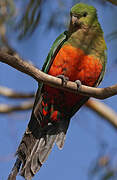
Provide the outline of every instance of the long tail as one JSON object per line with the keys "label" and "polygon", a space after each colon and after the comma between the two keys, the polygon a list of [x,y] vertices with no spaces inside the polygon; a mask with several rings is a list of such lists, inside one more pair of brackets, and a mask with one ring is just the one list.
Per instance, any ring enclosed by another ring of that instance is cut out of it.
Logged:
{"label": "long tail", "polygon": [[25,179],[29,180],[38,172],[40,168],[47,158],[52,149],[53,146],[55,141],[60,149],[62,148],[64,144],[65,136],[68,126],[68,121],[64,122],[64,123],[62,122],[58,124],[49,124],[46,128],[42,133],[40,137],[35,137],[31,132],[27,130],[19,147],[17,153],[18,157],[22,160],[22,167],[20,173]]}
{"label": "long tail", "polygon": [[[37,110],[38,110],[38,112],[35,116],[34,114],[36,113],[32,113],[32,116],[27,129],[25,133],[19,146],[16,154],[18,157],[17,162],[18,160],[19,164],[16,163],[16,167],[15,164],[13,169],[15,169],[16,170],[18,165],[18,169],[21,163],[22,165],[20,172],[21,176],[22,176],[27,180],[31,180],[33,176],[37,173],[44,162],[47,158],[52,149],[53,145],[56,143],[59,149],[62,149],[63,145],[64,145],[65,137],[69,124],[69,120],[68,118],[60,120],[59,122],[54,122],[48,121],[47,125],[42,128],[41,129],[40,122],[41,122],[43,117],[41,111],[39,111],[39,109],[43,109],[39,107],[41,103],[39,102]],[[14,179],[10,179],[10,178],[7,180],[16,180]]]}

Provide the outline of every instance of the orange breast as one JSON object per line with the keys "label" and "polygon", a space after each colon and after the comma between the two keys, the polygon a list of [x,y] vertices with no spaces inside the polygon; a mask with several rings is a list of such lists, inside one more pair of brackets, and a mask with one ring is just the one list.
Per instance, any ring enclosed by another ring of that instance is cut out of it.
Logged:
{"label": "orange breast", "polygon": [[[73,47],[70,45],[64,45],[60,50],[56,56],[52,64],[48,73],[49,74],[55,76],[62,74],[65,76],[69,77],[70,82],[71,81],[80,80],[84,85],[93,86],[98,79],[102,69],[102,65],[99,60],[90,55],[86,55],[81,49]],[[48,93],[49,98],[55,102],[56,102],[57,106],[62,106],[61,108],[65,109],[69,111],[70,109],[71,108],[83,98],[83,96],[82,96],[67,92],[64,92],[55,88],[52,88],[48,86],[45,86],[45,89]]]}
{"label": "orange breast", "polygon": [[72,81],[74,81],[78,79],[81,80],[82,84],[88,85],[89,86],[93,86],[97,80],[99,76],[102,69],[102,65],[99,60],[100,59],[95,59],[93,56],[84,54],[83,50],[73,47],[70,45],[64,45],[60,50],[55,58],[53,63],[48,73],[54,76],[56,76],[62,74],[68,77]]}

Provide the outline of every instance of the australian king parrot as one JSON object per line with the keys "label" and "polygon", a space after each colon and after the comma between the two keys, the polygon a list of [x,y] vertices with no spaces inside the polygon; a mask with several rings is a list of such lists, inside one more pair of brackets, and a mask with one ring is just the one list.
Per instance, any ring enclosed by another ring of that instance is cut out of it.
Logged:
{"label": "australian king parrot", "polygon": [[[103,32],[99,23],[98,20],[96,9],[92,6],[82,3],[74,5],[71,9],[70,14],[71,18],[70,20],[70,24],[67,31],[63,32],[55,41],[52,46],[49,53],[43,66],[42,71],[50,75],[58,77],[61,76],[69,78],[70,81],[74,81],[78,80],[84,85],[93,87],[97,87],[102,80],[105,72],[106,60],[106,45],[104,39]],[[55,142],[59,149],[62,149],[65,139],[66,134],[69,124],[71,118],[88,99],[88,97],[58,89],[58,88],[51,87],[42,83],[39,83],[38,91],[37,92],[33,109],[30,121],[19,146],[17,152],[17,162],[21,165],[20,173],[26,180],[30,180],[37,173],[44,162],[47,158],[52,149]]]}

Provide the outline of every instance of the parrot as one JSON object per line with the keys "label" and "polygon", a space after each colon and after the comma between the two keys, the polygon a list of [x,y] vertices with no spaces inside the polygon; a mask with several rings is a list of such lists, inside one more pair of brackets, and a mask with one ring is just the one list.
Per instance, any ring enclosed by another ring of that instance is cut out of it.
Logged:
{"label": "parrot", "polygon": [[[57,39],[54,42],[47,57],[42,69],[43,72],[56,77],[61,78],[62,81],[65,82],[69,79],[70,81],[75,82],[80,86],[80,83],[87,86],[93,87],[97,87],[100,83],[104,76],[107,59],[106,51],[107,49],[104,37],[103,31],[99,22],[98,23],[97,10],[93,6],[83,3],[78,3],[73,6],[70,11],[70,21],[69,25],[68,30],[59,35]],[[66,91],[55,87],[51,87],[41,82],[38,87],[30,121],[26,130],[16,153],[17,157],[16,165],[20,170],[20,175],[24,177],[27,180],[31,180],[35,174],[39,171],[44,162],[47,160],[48,156],[52,149],[55,143],[59,149],[62,149],[65,141],[66,135],[67,130],[71,119],[74,115],[89,98],[85,96],[71,92]]]}

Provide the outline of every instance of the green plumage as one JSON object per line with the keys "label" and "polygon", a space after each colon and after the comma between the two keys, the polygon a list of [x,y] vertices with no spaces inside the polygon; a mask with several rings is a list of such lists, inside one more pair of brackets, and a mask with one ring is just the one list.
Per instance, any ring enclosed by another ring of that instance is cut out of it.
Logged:
{"label": "green plumage", "polygon": [[58,36],[58,37],[54,42],[50,50],[48,55],[42,68],[42,71],[46,73],[47,73],[49,68],[50,68],[50,66],[52,63],[57,53],[65,41],[67,41],[68,37],[68,34],[67,36],[68,32],[66,31],[64,32]]}

